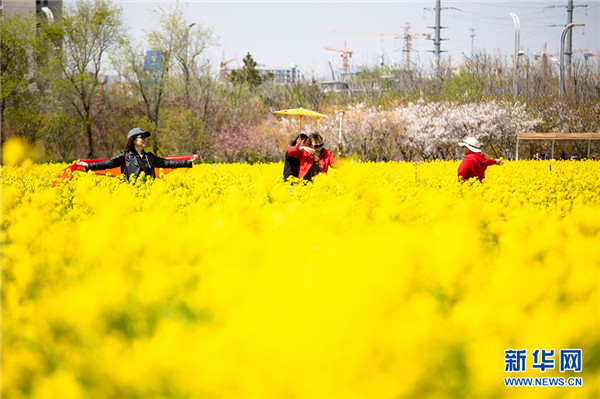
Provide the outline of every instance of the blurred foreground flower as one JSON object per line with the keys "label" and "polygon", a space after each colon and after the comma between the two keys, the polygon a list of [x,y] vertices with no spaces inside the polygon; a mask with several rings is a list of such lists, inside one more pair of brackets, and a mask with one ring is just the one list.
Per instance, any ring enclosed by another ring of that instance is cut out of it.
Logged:
{"label": "blurred foreground flower", "polygon": [[2,164],[9,166],[16,166],[21,165],[27,161],[27,163],[31,163],[34,155],[34,152],[32,147],[26,139],[14,136],[6,140],[2,145]]}

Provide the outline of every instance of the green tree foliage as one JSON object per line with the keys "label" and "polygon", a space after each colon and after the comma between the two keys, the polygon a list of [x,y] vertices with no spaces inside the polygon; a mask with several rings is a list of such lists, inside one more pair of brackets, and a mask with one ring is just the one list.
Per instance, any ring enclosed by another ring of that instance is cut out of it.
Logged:
{"label": "green tree foliage", "polygon": [[261,76],[258,69],[256,68],[257,64],[253,59],[250,53],[247,53],[243,60],[243,66],[241,70],[233,70],[229,73],[228,78],[230,81],[236,84],[247,84],[252,87],[255,87],[259,85],[265,80],[269,78],[269,76]]}
{"label": "green tree foliage", "polygon": [[452,76],[444,81],[442,85],[443,94],[448,98],[458,100],[463,100],[468,101],[479,100],[483,98],[483,90],[484,84],[481,78],[474,73],[466,72],[462,72]]}
{"label": "green tree foliage", "polygon": [[[27,15],[3,15],[0,25],[0,112],[2,116],[2,124],[3,138],[8,137],[6,133],[10,125],[6,124],[5,116],[28,102],[29,92],[29,86],[33,81],[32,67],[35,61],[34,55],[38,41],[35,28],[36,22],[34,17]],[[15,129],[15,133],[19,133],[20,129]]]}
{"label": "green tree foliage", "polygon": [[402,94],[399,77],[403,72],[400,70],[385,66],[383,67],[377,67],[373,69],[362,68],[354,75],[350,77],[350,82],[360,98],[360,101],[366,101],[370,103],[377,103],[382,98],[384,93],[393,92],[397,94]]}
{"label": "green tree foliage", "polygon": [[[2,141],[13,135],[24,137],[39,149],[45,147],[46,154],[52,154],[51,159],[66,159],[74,150],[73,144],[79,136],[79,127],[61,93],[52,83],[58,81],[62,71],[51,64],[54,53],[53,39],[61,37],[59,28],[49,25],[46,18],[37,19],[33,14],[3,15],[0,26],[1,38],[1,82],[0,86],[2,125]],[[43,153],[39,153],[37,159],[46,159]]]}
{"label": "green tree foliage", "polygon": [[73,144],[73,139],[79,136],[80,129],[77,116],[63,111],[60,109],[46,113],[44,120],[45,121],[43,131],[45,142],[48,150],[61,160],[65,161],[72,156],[75,148]]}

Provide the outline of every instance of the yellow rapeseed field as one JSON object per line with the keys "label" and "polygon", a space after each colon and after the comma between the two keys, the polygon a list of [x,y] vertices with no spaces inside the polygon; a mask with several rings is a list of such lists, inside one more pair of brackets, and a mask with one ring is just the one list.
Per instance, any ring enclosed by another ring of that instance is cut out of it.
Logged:
{"label": "yellow rapeseed field", "polygon": [[[282,164],[236,164],[198,165],[187,171],[176,171],[162,179],[126,184],[115,178],[79,173],[71,180],[53,189],[52,182],[64,164],[30,164],[1,167],[1,227],[2,310],[1,398],[457,398],[596,398],[600,396],[600,161],[550,162],[521,161],[488,168],[485,184],[457,184],[457,162],[401,163],[347,163],[307,186],[282,183]],[[504,377],[582,377],[581,387],[505,387]],[[582,349],[582,372],[558,370],[560,349]],[[526,371],[506,372],[505,350],[527,349]],[[532,367],[535,349],[555,349],[555,367],[544,372]]]}

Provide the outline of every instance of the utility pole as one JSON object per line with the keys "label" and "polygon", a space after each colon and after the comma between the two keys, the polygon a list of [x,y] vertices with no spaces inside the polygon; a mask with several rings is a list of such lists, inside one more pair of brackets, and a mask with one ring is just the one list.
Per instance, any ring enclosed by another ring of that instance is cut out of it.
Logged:
{"label": "utility pole", "polygon": [[543,78],[545,79],[550,75],[549,70],[548,62],[547,49],[547,43],[545,43],[544,47],[544,51],[542,61],[542,66]]}
{"label": "utility pole", "polygon": [[411,33],[410,28],[410,23],[406,22],[404,37],[404,50],[402,51],[406,53],[406,70],[409,71],[411,67],[410,58],[410,54],[412,50],[412,38],[415,37],[424,36],[430,39],[432,34],[418,34],[420,33],[415,34]]}
{"label": "utility pole", "polygon": [[[564,51],[567,72],[567,76],[571,76],[571,72],[572,38],[572,33],[571,29],[568,29],[567,32],[565,48],[565,53]],[[573,23],[573,0],[568,0],[567,7],[567,26]]]}
{"label": "utility pole", "polygon": [[410,25],[408,21],[406,24],[405,33],[404,40],[405,38],[405,43],[406,61],[406,70],[408,71],[410,68],[410,55],[412,42],[411,44],[412,38],[410,31]]}
{"label": "utility pole", "polygon": [[441,50],[440,46],[442,40],[448,40],[440,38],[441,29],[447,28],[441,26],[441,12],[442,8],[441,5],[441,0],[436,0],[435,13],[435,26],[427,27],[434,29],[435,36],[434,37],[434,50],[432,51],[435,55],[436,58],[435,71],[436,74],[441,77],[440,58],[441,52],[446,52]]}
{"label": "utility pole", "polygon": [[[571,67],[572,45],[572,29],[567,32],[565,47],[565,58],[567,74],[569,77],[571,74]],[[587,7],[587,5],[574,5],[572,0],[568,0],[567,7],[567,26],[573,23],[573,12],[575,8],[580,7]]]}
{"label": "utility pole", "polygon": [[385,66],[384,53],[384,42],[383,35],[381,35],[381,46],[380,63],[380,67],[384,67]]}
{"label": "utility pole", "polygon": [[475,30],[474,28],[470,28],[471,34],[471,57],[473,57],[474,51],[474,46]]}
{"label": "utility pole", "polygon": [[519,78],[518,67],[518,60],[519,62],[518,54],[520,50],[520,22],[518,16],[512,12],[508,14],[513,18],[514,25],[515,39],[515,48],[513,58],[513,90],[515,101],[518,96],[518,82]]}

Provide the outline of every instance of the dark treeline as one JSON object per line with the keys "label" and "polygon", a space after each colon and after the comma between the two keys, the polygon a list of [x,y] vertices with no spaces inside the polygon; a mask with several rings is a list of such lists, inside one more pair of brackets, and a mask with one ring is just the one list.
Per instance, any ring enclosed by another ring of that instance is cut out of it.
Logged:
{"label": "dark treeline", "polygon": [[[51,25],[44,17],[2,16],[1,35],[1,124],[2,142],[13,136],[24,137],[36,146],[39,161],[67,161],[77,158],[110,157],[123,148],[126,131],[135,126],[152,131],[149,146],[160,154],[198,153],[204,162],[236,161],[234,132],[265,124],[275,109],[303,107],[329,113],[359,103],[386,108],[419,100],[464,103],[497,100],[520,101],[543,121],[536,129],[540,132],[600,132],[600,59],[574,55],[571,73],[566,79],[566,95],[559,99],[558,67],[547,58],[520,62],[519,94],[514,96],[512,59],[504,56],[477,52],[459,69],[448,66],[437,76],[418,68],[408,70],[404,67],[364,68],[346,79],[336,90],[329,90],[313,80],[284,85],[275,84],[269,76],[259,76],[250,53],[244,60],[244,68],[224,76],[212,76],[205,50],[216,44],[214,32],[189,22],[181,9],[158,9],[156,30],[147,33],[144,46],[136,45],[128,35],[120,8],[107,0],[82,0],[66,10]],[[145,52],[149,49],[156,49],[149,57]]]}

